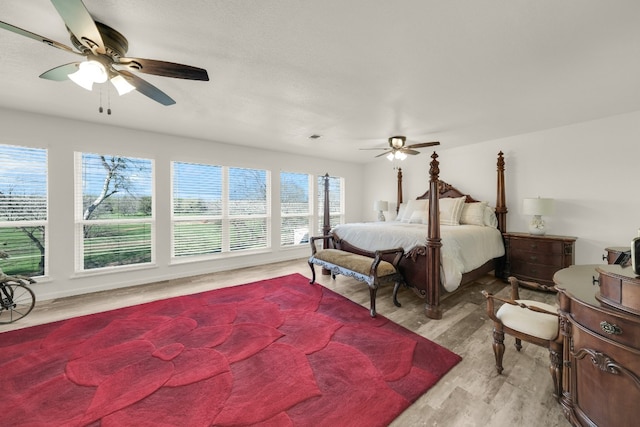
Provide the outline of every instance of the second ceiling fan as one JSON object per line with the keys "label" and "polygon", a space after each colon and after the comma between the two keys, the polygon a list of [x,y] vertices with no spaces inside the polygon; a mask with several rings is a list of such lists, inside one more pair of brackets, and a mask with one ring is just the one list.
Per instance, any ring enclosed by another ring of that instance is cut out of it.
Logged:
{"label": "second ceiling fan", "polygon": [[386,156],[391,161],[395,159],[402,160],[406,158],[406,155],[416,155],[421,153],[415,149],[439,145],[441,143],[437,141],[430,142],[418,143],[406,145],[406,136],[395,136],[388,138],[389,148],[378,148],[362,149],[365,150],[384,150],[384,152],[374,157],[379,157]]}

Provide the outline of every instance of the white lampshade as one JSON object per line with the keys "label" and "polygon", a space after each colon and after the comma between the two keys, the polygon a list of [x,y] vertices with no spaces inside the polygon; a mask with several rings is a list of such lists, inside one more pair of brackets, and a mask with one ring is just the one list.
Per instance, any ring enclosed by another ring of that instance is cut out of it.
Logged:
{"label": "white lampshade", "polygon": [[68,75],[68,78],[80,86],[88,90],[92,90],[93,83],[104,83],[107,79],[107,73],[104,66],[100,62],[92,60],[88,60],[80,63],[77,71]]}
{"label": "white lampshade", "polygon": [[116,75],[115,77],[111,78],[111,82],[117,91],[120,96],[130,92],[136,88],[128,82],[125,78],[120,75]]}
{"label": "white lampshade", "polygon": [[541,198],[525,198],[523,201],[523,213],[527,215],[549,215],[553,214],[554,210],[554,199],[546,198]]}
{"label": "white lampshade", "polygon": [[386,201],[379,200],[374,202],[374,211],[388,211],[388,202]]}

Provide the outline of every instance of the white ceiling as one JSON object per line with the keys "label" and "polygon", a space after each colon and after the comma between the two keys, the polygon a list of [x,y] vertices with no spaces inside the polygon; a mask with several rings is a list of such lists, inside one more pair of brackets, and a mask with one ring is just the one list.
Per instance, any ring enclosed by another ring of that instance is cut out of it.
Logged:
{"label": "white ceiling", "polygon": [[[45,70],[77,60],[77,56],[0,29],[0,107],[222,142],[367,163],[378,152],[358,149],[386,146],[386,138],[396,134],[406,135],[411,142],[441,141],[443,149],[640,110],[640,0],[607,0],[192,0],[184,3],[173,0],[83,0],[93,17],[123,33],[129,40],[128,56],[164,60],[202,67],[209,72],[210,82],[191,81],[137,74],[175,98],[177,105],[165,107],[136,92],[120,97],[111,89],[111,116],[98,113],[100,90],[86,91],[71,82],[55,82],[37,78]],[[49,0],[1,1],[0,20],[71,46],[63,21]],[[106,84],[101,101],[107,107]],[[319,140],[308,139],[311,134],[323,135]]]}

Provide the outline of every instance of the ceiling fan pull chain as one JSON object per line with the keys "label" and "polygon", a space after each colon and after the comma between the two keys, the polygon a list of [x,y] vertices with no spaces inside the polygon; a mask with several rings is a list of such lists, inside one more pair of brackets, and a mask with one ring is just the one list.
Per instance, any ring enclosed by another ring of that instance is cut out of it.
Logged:
{"label": "ceiling fan pull chain", "polygon": [[107,114],[110,115],[111,115],[110,100],[110,88],[111,87],[107,86],[107,90],[108,104]]}
{"label": "ceiling fan pull chain", "polygon": [[102,100],[102,87],[100,90],[100,100],[99,109],[99,113],[103,113]]}

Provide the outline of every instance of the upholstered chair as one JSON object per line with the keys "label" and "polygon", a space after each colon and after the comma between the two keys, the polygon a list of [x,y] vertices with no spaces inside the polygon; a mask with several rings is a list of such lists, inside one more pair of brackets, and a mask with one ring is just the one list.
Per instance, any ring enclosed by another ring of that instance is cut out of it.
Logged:
{"label": "upholstered chair", "polygon": [[[481,291],[487,300],[487,314],[494,321],[493,334],[493,347],[498,375],[502,373],[503,369],[502,362],[505,348],[504,343],[504,333],[515,337],[515,346],[518,352],[522,347],[521,340],[549,349],[550,354],[550,372],[552,377],[554,389],[554,396],[557,400],[561,395],[562,381],[562,338],[559,332],[559,317],[557,311],[557,307],[537,301],[519,299],[519,286],[521,282],[532,288],[544,290],[545,286],[532,282],[525,282],[513,277],[509,277],[509,282],[511,286],[511,298],[507,299],[496,296],[485,291]],[[496,311],[496,300],[503,303]]]}

